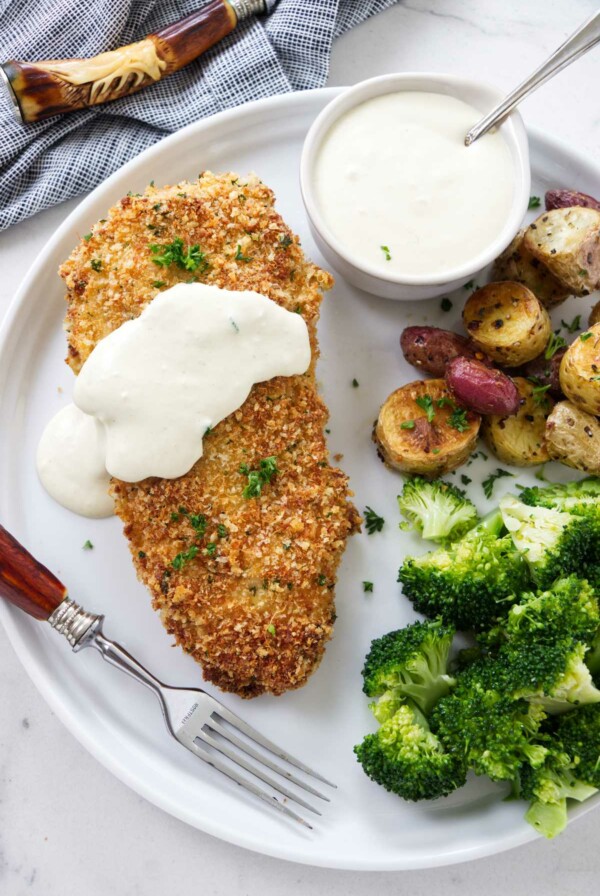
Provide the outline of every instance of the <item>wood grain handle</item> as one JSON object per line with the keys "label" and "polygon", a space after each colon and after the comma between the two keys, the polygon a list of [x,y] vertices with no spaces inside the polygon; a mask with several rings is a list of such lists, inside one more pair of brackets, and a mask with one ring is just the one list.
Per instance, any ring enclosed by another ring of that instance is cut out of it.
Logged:
{"label": "wood grain handle", "polygon": [[180,69],[199,56],[233,30],[240,19],[265,10],[264,0],[211,0],[206,5],[177,22],[149,35],[141,41],[86,59],[52,60],[33,62],[7,61],[0,66],[0,71],[11,94],[16,115],[24,122],[32,122],[114,100],[132,94]]}
{"label": "wood grain handle", "polygon": [[47,620],[67,595],[66,588],[48,569],[41,564],[11,535],[0,524],[0,596],[35,618],[41,620]]}

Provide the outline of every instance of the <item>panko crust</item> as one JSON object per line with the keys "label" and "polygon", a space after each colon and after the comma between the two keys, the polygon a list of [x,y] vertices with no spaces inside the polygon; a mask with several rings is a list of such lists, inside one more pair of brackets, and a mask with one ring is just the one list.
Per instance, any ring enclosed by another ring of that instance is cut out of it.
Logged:
{"label": "panko crust", "polygon": [[[197,280],[233,290],[253,289],[304,317],[310,333],[313,363],[305,375],[279,378],[255,385],[243,406],[213,429],[204,441],[204,455],[186,475],[175,480],[152,478],[134,484],[113,480],[112,491],[140,580],[148,587],[168,633],[202,665],[204,677],[221,688],[249,698],[265,692],[276,694],[302,686],[321,659],[335,619],[334,590],[337,569],[348,537],[361,521],[351,502],[346,475],[329,464],[324,429],[329,413],[317,392],[314,371],[318,350],[316,327],[323,290],[331,288],[332,277],[306,260],[298,241],[275,210],[273,192],[253,176],[242,179],[232,173],[217,175],[205,171],[196,183],[184,183],[123,198],[83,240],[59,270],[67,286],[68,363],[77,373],[98,340],[141,312],[159,291],[190,279],[190,274],[173,265],[161,268],[153,262],[150,244],[167,244],[180,237],[186,246],[198,243],[210,266]],[[276,456],[279,471],[256,498],[243,498],[247,477],[239,471],[241,464],[255,470],[261,459]],[[196,543],[199,553],[179,569],[172,567],[173,559]],[[199,540],[188,515],[204,514],[207,530]]]}

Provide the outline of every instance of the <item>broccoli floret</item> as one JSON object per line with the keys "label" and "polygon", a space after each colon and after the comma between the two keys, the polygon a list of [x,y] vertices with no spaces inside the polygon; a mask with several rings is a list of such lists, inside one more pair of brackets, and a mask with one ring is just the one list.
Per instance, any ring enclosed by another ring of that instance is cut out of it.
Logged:
{"label": "broccoli floret", "polygon": [[500,500],[500,508],[505,525],[512,537],[515,547],[525,556],[535,582],[542,587],[548,587],[558,576],[576,573],[595,582],[599,574],[600,544],[600,514],[594,505],[580,505],[573,511],[559,510],[541,506],[530,506],[508,494]]}
{"label": "broccoli floret", "polygon": [[404,703],[391,718],[383,723],[376,733],[367,735],[361,744],[353,748],[367,776],[388,790],[410,800],[433,799],[447,795],[465,783],[466,771],[459,758],[445,752],[439,741],[432,733],[425,718],[416,707]]}
{"label": "broccoli floret", "polygon": [[465,493],[453,485],[440,480],[428,481],[420,477],[414,477],[406,482],[398,501],[400,511],[411,525],[401,524],[404,528],[412,528],[421,533],[423,538],[435,542],[443,542],[456,540],[473,527],[478,520],[477,510]]}
{"label": "broccoli floret", "polygon": [[527,566],[509,536],[500,537],[503,527],[501,513],[495,512],[484,519],[457,542],[446,548],[442,548],[419,557],[407,557],[399,572],[398,580],[417,610],[433,618],[438,617],[460,629],[486,630],[491,627],[500,615],[504,616],[508,608],[530,584]]}
{"label": "broccoli floret", "polygon": [[557,733],[565,749],[577,764],[577,777],[589,785],[600,789],[600,704],[586,706],[564,715],[558,720]]}
{"label": "broccoli floret", "polygon": [[584,801],[597,792],[596,787],[590,785],[581,780],[581,768],[579,763],[563,750],[560,744],[553,742],[543,764],[536,768],[525,765],[520,771],[520,796],[530,801],[530,806],[525,816],[526,820],[545,837],[552,838],[562,831],[567,823],[567,799]]}
{"label": "broccoli floret", "polygon": [[403,629],[391,632],[373,641],[363,669],[363,691],[370,697],[384,697],[373,708],[376,717],[381,721],[389,716],[394,705],[407,698],[411,699],[423,713],[428,714],[437,700],[448,693],[455,680],[447,673],[448,655],[455,632],[453,628],[444,626],[440,621],[430,622],[416,622]]}
{"label": "broccoli floret", "polygon": [[597,505],[600,500],[600,477],[590,477],[583,480],[544,487],[532,487],[523,489],[520,494],[520,500],[524,503],[531,506],[539,506],[561,510],[571,510],[583,505]]}
{"label": "broccoli floret", "polygon": [[590,643],[590,647],[585,657],[586,664],[592,676],[596,683],[600,683],[596,680],[600,678],[600,628]]}
{"label": "broccoli floret", "polygon": [[495,781],[515,781],[524,763],[536,766],[543,764],[547,749],[534,741],[546,713],[538,706],[533,706],[524,700],[515,700],[503,693],[501,685],[502,670],[493,659],[476,662],[460,675],[456,689],[436,705],[430,720],[431,728],[449,753],[456,756],[478,775],[486,775]]}
{"label": "broccoli floret", "polygon": [[528,644],[533,640],[540,641],[557,641],[566,630],[574,639],[588,643],[592,642],[600,626],[600,616],[597,599],[592,588],[587,581],[572,575],[556,581],[549,590],[537,594],[529,593],[522,595],[519,603],[512,606],[509,611],[506,626],[506,636],[510,642]]}
{"label": "broccoli floret", "polygon": [[575,706],[600,702],[600,691],[595,687],[585,661],[586,645],[567,636],[556,642],[532,642],[516,646],[509,644],[501,648],[498,655],[498,663],[503,672],[501,687],[515,699],[523,698],[534,704],[539,704],[547,713],[556,714],[567,711]]}

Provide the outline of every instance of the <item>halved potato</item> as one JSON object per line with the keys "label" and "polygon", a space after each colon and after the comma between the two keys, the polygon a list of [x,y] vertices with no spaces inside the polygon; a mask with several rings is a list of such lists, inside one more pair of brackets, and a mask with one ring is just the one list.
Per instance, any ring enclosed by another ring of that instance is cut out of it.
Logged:
{"label": "halved potato", "polygon": [[588,326],[591,327],[600,322],[600,301],[593,306],[590,312],[588,320]]}
{"label": "halved potato", "polygon": [[568,401],[563,401],[556,404],[546,423],[546,445],[550,457],[570,467],[589,473],[600,473],[600,422]]}
{"label": "halved potato", "polygon": [[535,358],[543,351],[551,335],[551,323],[546,310],[530,289],[514,281],[502,281],[489,284],[475,291],[468,299],[463,310],[463,322],[472,339],[480,349],[501,366],[515,367]]}
{"label": "halved potato", "polygon": [[600,415],[600,322],[591,327],[585,332],[579,335],[568,348],[563,357],[560,368],[560,382],[561,388],[567,398],[579,408],[593,415]]}
{"label": "halved potato", "polygon": [[545,442],[546,420],[555,403],[545,392],[534,391],[535,386],[523,377],[513,377],[522,400],[519,410],[515,416],[489,416],[484,419],[482,426],[482,436],[491,450],[502,462],[517,466],[531,466],[548,462],[549,456]]}
{"label": "halved potato", "polygon": [[523,228],[516,236],[507,248],[495,261],[492,271],[492,280],[509,280],[521,283],[530,289],[546,308],[553,307],[562,303],[569,295],[569,289],[556,278],[540,260],[533,255],[524,244],[525,231]]}
{"label": "halved potato", "polygon": [[538,217],[526,230],[523,245],[533,256],[537,258],[575,295],[587,295],[600,285],[600,211],[591,208],[577,207],[552,209]]}
{"label": "halved potato", "polygon": [[419,474],[428,478],[435,478],[457,468],[469,458],[476,445],[481,419],[478,414],[458,408],[443,379],[432,379],[425,381],[411,382],[392,393],[382,406],[372,435],[382,458],[387,465],[406,473]]}

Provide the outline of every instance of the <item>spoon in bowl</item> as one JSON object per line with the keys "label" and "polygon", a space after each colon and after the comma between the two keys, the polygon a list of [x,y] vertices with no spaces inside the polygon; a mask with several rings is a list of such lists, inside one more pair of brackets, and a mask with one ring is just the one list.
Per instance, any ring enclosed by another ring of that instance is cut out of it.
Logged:
{"label": "spoon in bowl", "polygon": [[465,138],[465,146],[470,146],[479,138],[500,122],[526,97],[557,73],[584,54],[600,41],[600,10],[590,16],[543,64],[518,86],[500,103],[480,120],[467,134]]}

